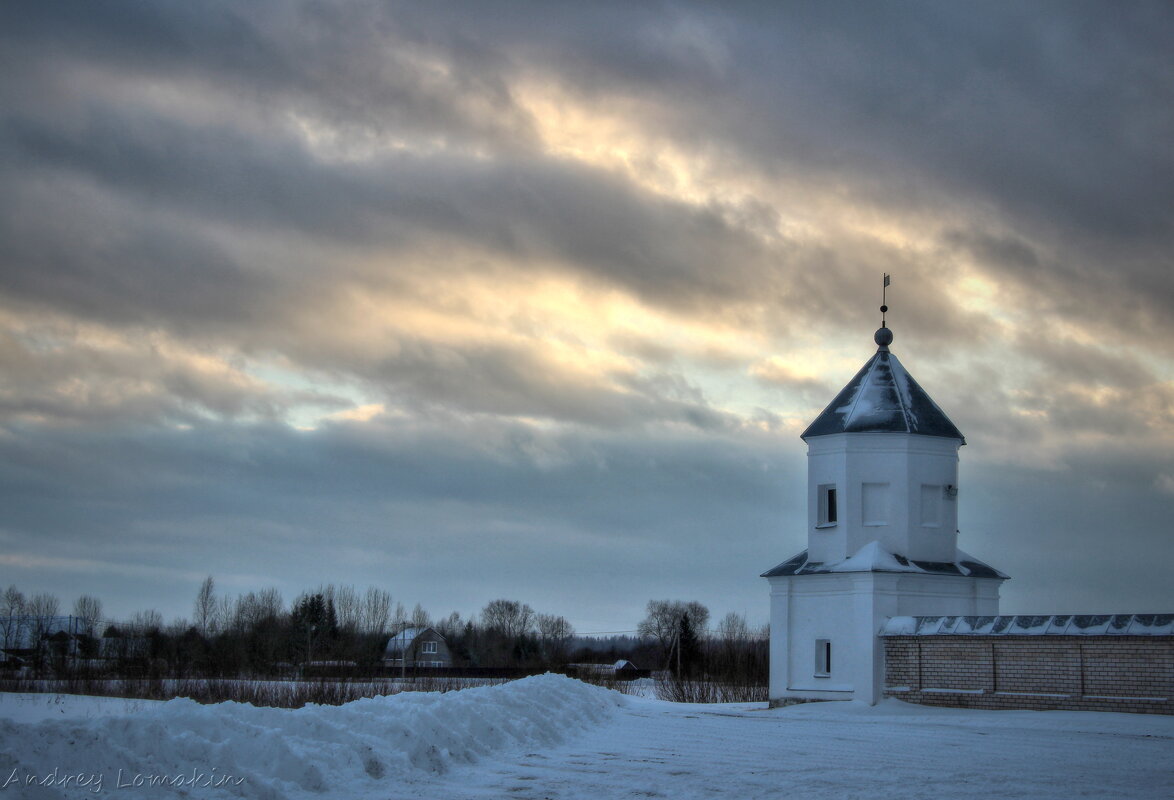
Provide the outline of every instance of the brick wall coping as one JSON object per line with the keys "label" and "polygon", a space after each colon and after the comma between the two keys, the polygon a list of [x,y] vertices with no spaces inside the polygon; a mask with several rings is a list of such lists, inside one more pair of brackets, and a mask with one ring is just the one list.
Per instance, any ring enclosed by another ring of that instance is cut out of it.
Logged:
{"label": "brick wall coping", "polygon": [[988,635],[1067,635],[1099,636],[1108,635],[1150,636],[1174,636],[1174,614],[1108,614],[1104,615],[1060,615],[1042,616],[1022,615],[980,616],[900,616],[890,618],[881,629],[880,636]]}

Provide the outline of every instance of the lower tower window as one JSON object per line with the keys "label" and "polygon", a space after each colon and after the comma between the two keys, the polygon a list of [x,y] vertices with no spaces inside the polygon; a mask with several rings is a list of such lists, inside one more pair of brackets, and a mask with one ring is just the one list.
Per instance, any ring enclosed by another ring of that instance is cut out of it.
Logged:
{"label": "lower tower window", "polygon": [[815,656],[815,677],[829,677],[831,673],[832,655],[831,641],[826,639],[816,639]]}

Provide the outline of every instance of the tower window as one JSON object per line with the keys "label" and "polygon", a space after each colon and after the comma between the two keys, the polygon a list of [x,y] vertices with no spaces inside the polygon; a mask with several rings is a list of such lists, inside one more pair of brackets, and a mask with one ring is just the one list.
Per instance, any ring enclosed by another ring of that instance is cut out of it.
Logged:
{"label": "tower window", "polygon": [[831,641],[826,639],[817,639],[815,650],[815,677],[828,677],[831,673]]}
{"label": "tower window", "polygon": [[838,514],[837,491],[834,484],[820,485],[818,491],[819,495],[818,502],[819,506],[818,521],[818,526],[828,526],[835,525],[838,521]]}

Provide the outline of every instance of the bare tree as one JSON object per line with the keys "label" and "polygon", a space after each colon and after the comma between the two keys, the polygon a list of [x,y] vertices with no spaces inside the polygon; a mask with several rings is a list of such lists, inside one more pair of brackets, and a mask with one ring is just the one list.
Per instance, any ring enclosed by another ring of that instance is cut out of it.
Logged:
{"label": "bare tree", "polygon": [[663,655],[666,659],[674,646],[681,630],[683,618],[687,616],[690,628],[700,634],[708,627],[709,611],[705,606],[694,601],[686,602],[682,601],[652,600],[647,605],[647,616],[639,623],[638,632],[642,637],[654,639],[660,646]]}
{"label": "bare tree", "polygon": [[28,601],[26,613],[31,617],[49,620],[59,615],[60,604],[57,597],[48,593],[39,593],[32,596]]}
{"label": "bare tree", "polygon": [[193,617],[194,625],[205,638],[214,632],[217,605],[214,588],[214,579],[210,574],[202,583],[198,591],[194,605]]}
{"label": "bare tree", "polygon": [[283,601],[279,590],[275,587],[268,587],[256,593],[251,592],[238,596],[231,623],[232,629],[239,633],[243,633],[253,630],[263,623],[277,618],[283,615],[284,611]]}
{"label": "bare tree", "polygon": [[210,633],[216,633],[221,632],[230,626],[234,617],[235,611],[235,604],[232,598],[223,595],[216,598],[215,607],[210,626]]}
{"label": "bare tree", "polygon": [[275,618],[280,617],[285,614],[283,598],[279,590],[275,587],[268,587],[263,589],[257,594],[258,612],[262,619]]}
{"label": "bare tree", "polygon": [[720,621],[716,629],[717,637],[719,641],[736,645],[750,639],[750,631],[745,617],[734,612],[730,612]]}
{"label": "bare tree", "polygon": [[713,654],[722,667],[728,670],[736,669],[740,662],[744,660],[747,654],[747,646],[751,638],[750,630],[745,617],[733,612],[726,614],[718,624],[716,631],[716,643],[717,652]]}
{"label": "bare tree", "polygon": [[26,606],[26,614],[29,619],[32,645],[36,652],[36,661],[39,669],[42,660],[44,640],[49,633],[54,620],[59,614],[59,602],[56,596],[46,593],[37,593],[30,598]]}
{"label": "bare tree", "polygon": [[436,629],[447,639],[453,639],[461,632],[463,625],[460,613],[453,610],[450,615],[442,619],[438,620],[435,624]]}
{"label": "bare tree", "polygon": [[95,629],[100,621],[102,612],[102,603],[98,598],[88,595],[82,595],[75,600],[73,615],[82,621],[85,634],[91,636],[95,635]]}
{"label": "bare tree", "polygon": [[225,627],[237,634],[243,634],[255,627],[261,617],[257,595],[251,591],[244,594],[238,595],[235,601],[230,623]]}
{"label": "bare tree", "polygon": [[391,615],[391,597],[390,593],[372,586],[368,588],[364,597],[361,629],[367,633],[380,634],[387,631],[390,623]]}
{"label": "bare tree", "polygon": [[23,594],[19,591],[15,585],[10,585],[0,598],[0,613],[4,616],[21,616],[25,614],[25,609],[27,602]]}
{"label": "bare tree", "polygon": [[516,639],[531,632],[534,624],[534,611],[529,605],[505,599],[498,599],[487,604],[481,613],[482,621],[485,628],[498,633],[509,639]]}
{"label": "bare tree", "polygon": [[427,612],[420,603],[417,603],[412,611],[410,623],[412,627],[421,628],[431,627],[431,618]]}
{"label": "bare tree", "polygon": [[15,585],[10,585],[0,598],[0,635],[2,635],[5,648],[17,647],[23,637],[27,602],[24,596]]}
{"label": "bare tree", "polygon": [[545,614],[538,614],[536,618],[536,625],[539,635],[543,658],[549,663],[560,663],[566,660],[567,651],[569,643],[574,634],[574,629],[565,617]]}
{"label": "bare tree", "polygon": [[164,623],[161,613],[154,609],[150,609],[137,612],[132,616],[128,624],[128,628],[133,632],[135,636],[145,636],[153,632],[158,632],[162,630]]}
{"label": "bare tree", "polygon": [[352,585],[345,585],[337,588],[334,592],[333,599],[337,623],[340,630],[352,634],[357,632],[360,628],[362,606],[358,593]]}

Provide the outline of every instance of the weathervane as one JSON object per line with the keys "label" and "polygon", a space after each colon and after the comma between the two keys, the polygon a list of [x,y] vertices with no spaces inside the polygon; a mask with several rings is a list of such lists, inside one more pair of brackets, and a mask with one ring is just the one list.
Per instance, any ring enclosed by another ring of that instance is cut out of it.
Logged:
{"label": "weathervane", "polygon": [[885,316],[888,309],[887,302],[887,288],[890,284],[890,274],[884,273],[882,292],[882,305],[879,307],[882,314],[882,323],[880,329],[877,330],[874,336],[874,340],[879,347],[881,351],[888,352],[888,346],[893,340],[892,332],[887,328]]}

